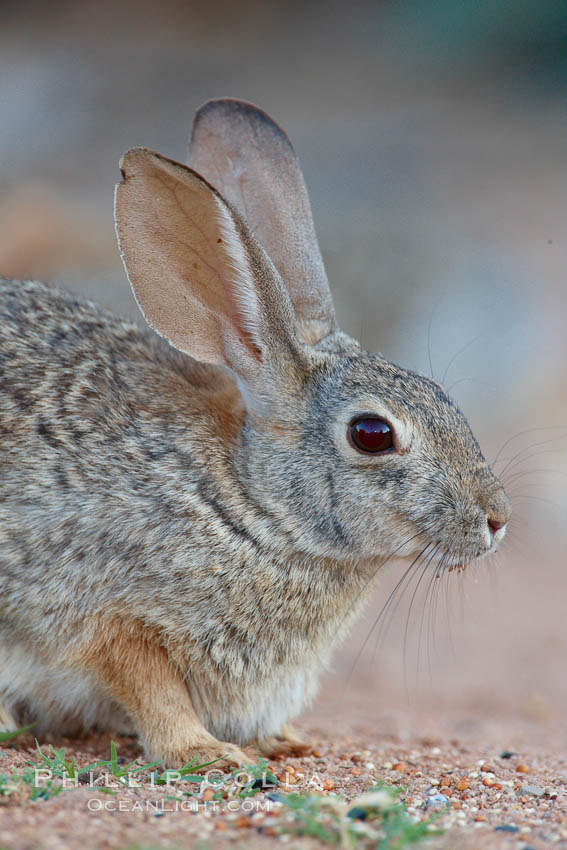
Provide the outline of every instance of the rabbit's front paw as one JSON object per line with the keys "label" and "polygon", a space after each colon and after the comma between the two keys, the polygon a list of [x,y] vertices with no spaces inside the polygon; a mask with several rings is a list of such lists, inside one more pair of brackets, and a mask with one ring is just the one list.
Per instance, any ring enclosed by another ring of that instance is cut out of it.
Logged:
{"label": "rabbit's front paw", "polygon": [[197,743],[181,747],[169,748],[162,754],[161,758],[167,768],[178,769],[192,762],[197,772],[204,772],[208,770],[224,770],[238,768],[256,760],[256,753],[246,752],[233,744],[217,741],[213,739],[209,742]]}

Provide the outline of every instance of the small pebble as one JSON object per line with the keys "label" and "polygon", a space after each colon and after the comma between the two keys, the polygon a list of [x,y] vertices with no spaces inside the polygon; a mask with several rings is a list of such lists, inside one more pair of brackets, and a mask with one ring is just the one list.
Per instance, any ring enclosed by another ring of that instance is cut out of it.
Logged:
{"label": "small pebble", "polygon": [[523,773],[528,773],[530,768],[526,765],[521,763],[522,764],[518,764],[516,768],[516,772]]}
{"label": "small pebble", "polygon": [[355,806],[348,811],[347,816],[350,818],[360,820],[364,820],[367,818],[367,814],[366,810],[361,807]]}
{"label": "small pebble", "polygon": [[513,751],[507,750],[504,750],[504,751],[500,753],[500,758],[505,759],[509,759],[517,755],[518,754]]}
{"label": "small pebble", "polygon": [[519,831],[519,827],[513,825],[505,824],[506,825],[501,825],[494,828],[494,831],[499,832],[512,833],[516,833]]}
{"label": "small pebble", "polygon": [[430,808],[437,809],[450,805],[449,799],[445,794],[435,793],[427,797],[425,804],[425,808],[428,809]]}
{"label": "small pebble", "polygon": [[330,779],[327,779],[323,781],[322,785],[324,790],[330,791],[330,790],[334,789],[334,781]]}
{"label": "small pebble", "polygon": [[521,787],[520,793],[538,797],[544,796],[546,792],[545,789],[539,786],[531,784],[526,784]]}

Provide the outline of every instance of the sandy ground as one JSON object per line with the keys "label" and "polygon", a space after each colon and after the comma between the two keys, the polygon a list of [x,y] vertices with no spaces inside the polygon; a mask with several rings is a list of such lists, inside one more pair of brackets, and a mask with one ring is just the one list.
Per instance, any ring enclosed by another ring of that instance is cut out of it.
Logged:
{"label": "sandy ground", "polygon": [[[430,846],[449,850],[481,848],[488,850],[541,850],[552,846],[567,847],[567,759],[536,752],[512,752],[461,739],[416,738],[402,741],[395,735],[363,734],[331,734],[327,723],[303,727],[315,747],[311,755],[271,765],[280,780],[279,794],[323,786],[322,795],[337,794],[351,799],[378,781],[402,785],[409,812],[420,819],[437,811],[437,825],[446,830],[445,836],[430,839]],[[280,834],[284,816],[277,801],[268,812],[264,792],[231,808],[224,803],[213,809],[205,790],[200,793],[200,812],[175,809],[184,804],[162,789],[128,789],[111,796],[87,787],[67,790],[52,799],[26,802],[10,797],[0,808],[0,845],[15,850],[65,847],[74,850],[139,846],[193,848],[223,847],[267,847],[285,843],[290,847],[322,846],[313,840]],[[53,740],[75,755],[80,766],[108,756],[108,739],[102,735],[79,741]],[[33,748],[20,745],[1,750],[2,770],[25,766],[26,759],[37,760]],[[119,752],[129,760],[141,754],[131,739],[118,739]],[[503,723],[501,741],[510,738]]]}

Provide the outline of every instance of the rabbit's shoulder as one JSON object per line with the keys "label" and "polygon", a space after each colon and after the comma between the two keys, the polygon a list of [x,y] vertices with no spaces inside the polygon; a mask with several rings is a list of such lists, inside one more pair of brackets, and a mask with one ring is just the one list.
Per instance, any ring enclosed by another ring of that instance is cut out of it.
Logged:
{"label": "rabbit's shoulder", "polygon": [[167,383],[167,375],[178,379],[186,396],[189,387],[196,393],[215,393],[234,386],[234,382],[225,371],[200,362],[174,349],[164,340],[145,326],[141,327],[131,320],[117,315],[78,295],[37,281],[0,280],[0,320],[2,327],[0,338],[0,366],[3,376],[2,390],[9,388],[9,377],[19,375],[40,378],[44,387],[46,379],[61,384],[65,372],[90,375],[94,378],[104,372],[127,378],[128,374],[137,370],[160,371],[165,393],[172,390]]}
{"label": "rabbit's shoulder", "polygon": [[112,437],[116,442],[148,434],[157,442],[163,439],[164,429],[170,433],[213,430],[218,421],[234,421],[239,404],[238,388],[226,370],[202,363],[176,350],[149,329],[142,329],[133,322],[115,315],[81,297],[38,282],[2,281],[0,285],[0,418],[3,449],[21,447],[35,434],[54,449],[64,442],[71,453],[102,452],[101,445]]}

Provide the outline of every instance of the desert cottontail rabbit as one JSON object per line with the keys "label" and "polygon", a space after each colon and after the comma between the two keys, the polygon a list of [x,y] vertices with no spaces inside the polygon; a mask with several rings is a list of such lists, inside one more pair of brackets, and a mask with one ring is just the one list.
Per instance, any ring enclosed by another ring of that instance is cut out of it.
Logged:
{"label": "desert cottontail rabbit", "polygon": [[432,569],[448,568],[493,551],[503,536],[510,509],[505,493],[486,463],[464,417],[439,384],[365,351],[338,328],[299,165],[288,138],[264,112],[238,100],[209,101],[195,116],[188,168],[144,148],[126,152],[116,196],[117,231],[123,260],[140,309],[160,337],[75,296],[35,282],[0,282],[0,459],[0,725],[6,728],[31,717],[40,729],[121,728],[130,722],[143,739],[149,756],[175,767],[195,756],[204,761],[225,755],[232,764],[246,761],[245,745],[271,756],[300,746],[287,721],[312,697],[320,669],[370,593],[378,568],[394,555],[429,558]]}

